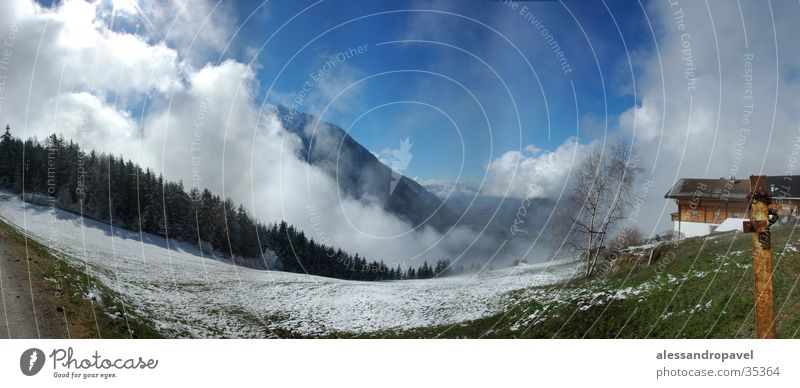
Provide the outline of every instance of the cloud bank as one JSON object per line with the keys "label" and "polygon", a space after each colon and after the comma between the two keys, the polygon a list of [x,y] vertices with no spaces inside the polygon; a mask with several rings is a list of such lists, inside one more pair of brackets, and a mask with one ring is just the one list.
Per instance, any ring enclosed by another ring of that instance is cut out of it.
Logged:
{"label": "cloud bank", "polygon": [[[376,260],[414,265],[444,257],[456,258],[479,237],[469,229],[457,227],[444,235],[427,227],[416,229],[375,205],[340,196],[335,179],[299,158],[300,139],[283,129],[272,106],[258,104],[260,85],[254,66],[231,59],[201,62],[202,50],[218,49],[230,30],[213,24],[221,21],[213,17],[202,23],[184,23],[184,18],[197,19],[197,9],[211,9],[209,3],[181,7],[180,2],[169,2],[166,8],[142,8],[130,6],[117,11],[128,13],[140,12],[148,30],[141,32],[111,28],[109,18],[119,17],[101,3],[89,3],[79,0],[67,1],[51,9],[26,0],[14,0],[0,4],[0,31],[14,31],[13,54],[5,76],[4,96],[15,96],[4,100],[0,117],[11,124],[16,135],[42,138],[54,132],[80,143],[84,147],[118,154],[163,174],[167,179],[182,180],[186,188],[207,188],[244,205],[260,220],[267,222],[284,219],[296,225],[315,239]],[[194,36],[201,32],[205,41],[200,53],[191,52]],[[182,26],[174,37],[157,39],[158,31],[171,31],[173,24]],[[190,12],[188,17],[177,10],[174,19],[163,12],[173,8]],[[477,245],[492,245],[480,240]]]}

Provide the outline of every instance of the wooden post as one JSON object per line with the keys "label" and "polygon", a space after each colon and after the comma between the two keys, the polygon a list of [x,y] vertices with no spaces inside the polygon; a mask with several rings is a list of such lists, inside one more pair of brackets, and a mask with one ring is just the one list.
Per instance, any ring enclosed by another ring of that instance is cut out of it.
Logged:
{"label": "wooden post", "polygon": [[772,279],[772,256],[769,224],[769,197],[766,184],[766,176],[750,176],[750,192],[749,197],[750,221],[745,221],[743,226],[746,233],[752,233],[753,269],[755,281],[755,310],[757,339],[776,338],[774,298]]}

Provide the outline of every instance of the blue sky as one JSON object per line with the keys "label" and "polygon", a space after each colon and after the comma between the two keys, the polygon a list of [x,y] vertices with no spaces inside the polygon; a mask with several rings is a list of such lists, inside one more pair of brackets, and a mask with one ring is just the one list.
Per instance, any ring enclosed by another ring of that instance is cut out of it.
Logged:
{"label": "blue sky", "polygon": [[[641,181],[651,181],[652,190],[642,194],[645,205],[635,221],[653,233],[667,228],[674,205],[662,196],[679,178],[797,174],[793,157],[800,119],[800,47],[797,2],[740,0],[734,8],[726,1],[501,2],[497,1],[275,1],[259,2],[200,0],[62,0],[53,8],[39,8],[29,0],[0,0],[0,26],[5,32],[18,27],[12,65],[0,72],[5,79],[4,94],[26,98],[8,98],[0,104],[2,119],[25,136],[46,136],[56,130],[87,147],[125,155],[174,179],[191,179],[191,140],[200,111],[205,112],[205,184],[246,203],[260,190],[277,215],[283,216],[285,195],[269,191],[283,183],[270,180],[271,168],[251,172],[252,167],[277,163],[269,153],[281,153],[282,132],[260,122],[259,109],[265,102],[289,104],[308,81],[312,86],[298,108],[346,128],[355,139],[379,155],[396,148],[408,137],[413,157],[403,174],[429,181],[436,178],[452,183],[475,183],[487,175],[486,195],[527,197],[530,182],[542,187],[535,196],[561,200],[586,147],[602,145],[606,137],[627,140],[641,159]],[[335,55],[361,47],[365,51],[339,62]],[[296,200],[297,220],[305,217],[306,203]],[[697,82],[696,89],[687,89],[687,65]],[[572,69],[566,75],[558,60],[561,55]],[[745,125],[741,121],[751,103],[755,106]],[[261,128],[266,142],[253,136]],[[239,161],[228,160],[233,149]],[[332,57],[336,66],[324,65]],[[742,75],[751,70],[751,81]]]}
{"label": "blue sky", "polygon": [[[653,50],[653,38],[643,10],[647,6],[637,1],[588,2],[422,1],[275,1],[210,2],[206,13],[196,19],[221,17],[229,32],[215,50],[202,50],[208,26],[190,31],[199,38],[184,55],[197,67],[230,59],[254,65],[259,83],[258,102],[289,104],[307,81],[314,85],[298,110],[323,116],[323,120],[342,126],[363,145],[375,153],[396,148],[405,137],[411,141],[413,158],[404,173],[413,177],[454,179],[481,180],[489,163],[507,151],[522,150],[529,144],[550,152],[573,136],[583,144],[614,129],[617,116],[635,104],[631,71],[638,57]],[[119,13],[113,28],[117,31],[142,33],[147,28],[152,44],[173,34],[169,17],[158,27],[153,19],[152,12]],[[309,74],[321,71],[326,61],[362,45],[367,52],[338,63],[317,84]],[[139,100],[126,107],[135,117],[142,114]],[[558,45],[566,61],[559,62],[551,42]],[[101,0],[121,8],[134,2]],[[569,64],[569,72],[562,71],[563,63]],[[550,42],[542,30],[553,36]]]}
{"label": "blue sky", "polygon": [[[374,152],[394,148],[407,136],[413,144],[413,159],[405,174],[425,178],[455,178],[463,164],[463,179],[482,178],[486,164],[504,152],[521,149],[530,144],[551,151],[573,135],[582,141],[603,135],[608,116],[614,125],[613,118],[634,104],[627,52],[638,53],[652,49],[652,37],[637,1],[601,3],[591,2],[520,2],[515,8],[506,2],[478,1],[442,3],[347,1],[304,2],[300,1],[274,1],[264,4],[260,2],[236,2],[235,17],[242,29],[229,52],[222,54],[244,61],[256,60],[262,94],[275,84],[267,99],[271,103],[285,103],[296,95],[313,72],[320,70],[326,59],[366,44],[366,53],[337,64],[323,80],[332,84],[328,95],[317,87],[299,110],[321,115],[328,103],[332,103],[322,118],[348,129],[353,137]],[[526,16],[538,18],[564,52],[571,70],[565,75],[552,48]],[[332,96],[366,77],[334,101]],[[290,19],[288,23],[267,43],[268,38]],[[577,130],[575,120],[581,120],[583,127]],[[528,69],[527,59],[539,80]],[[264,45],[257,57],[252,55]]]}

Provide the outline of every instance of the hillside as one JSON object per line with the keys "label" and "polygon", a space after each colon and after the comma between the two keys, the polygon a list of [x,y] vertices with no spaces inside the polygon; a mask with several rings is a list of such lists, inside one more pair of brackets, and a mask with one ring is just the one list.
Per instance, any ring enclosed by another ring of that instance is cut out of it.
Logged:
{"label": "hillside", "polygon": [[9,194],[24,193],[26,202],[44,205],[49,205],[105,223],[109,229],[119,228],[164,238],[166,246],[177,241],[194,244],[206,254],[222,257],[239,265],[259,269],[278,269],[288,272],[311,274],[342,279],[370,281],[379,280],[420,279],[461,272],[463,265],[451,266],[448,258],[438,258],[436,262],[423,260],[419,268],[389,266],[380,258],[367,259],[315,240],[312,235],[280,219],[266,224],[253,217],[242,205],[214,194],[208,189],[194,187],[187,191],[182,181],[165,180],[162,176],[121,157],[91,151],[87,154],[74,142],[53,134],[43,142],[33,139],[24,140],[11,136],[10,127],[0,137],[0,189],[9,189]]}
{"label": "hillside", "polygon": [[[445,325],[403,332],[382,333],[378,336],[404,337],[539,338],[754,338],[752,257],[750,253],[751,237],[747,234],[729,232],[724,234],[687,239],[677,243],[661,245],[655,248],[655,260],[650,266],[646,265],[651,248],[635,250],[621,258],[628,264],[618,267],[616,273],[604,279],[578,280],[544,288],[538,287],[510,293],[512,307],[494,315],[456,325]],[[798,250],[800,240],[794,226],[773,227],[773,260],[778,338],[800,338],[800,254]]]}
{"label": "hillside", "polygon": [[350,281],[300,274],[247,268],[209,257],[190,244],[171,241],[151,234],[131,232],[51,207],[27,204],[12,196],[5,196],[0,202],[0,220],[19,232],[25,230],[30,240],[46,248],[54,258],[79,273],[74,276],[90,278],[99,285],[94,295],[98,298],[119,300],[119,308],[125,315],[111,314],[113,319],[136,317],[135,322],[147,323],[149,336],[206,338],[213,337],[238,338],[347,336],[391,330],[405,330],[479,319],[508,309],[510,292],[560,282],[573,275],[574,265],[567,263],[528,265],[470,275],[430,279],[371,282]]}
{"label": "hillside", "polygon": [[124,302],[119,295],[94,277],[87,274],[81,263],[67,260],[56,252],[34,240],[19,229],[0,220],[0,266],[3,301],[0,311],[0,338],[159,338],[160,334],[153,330],[153,323],[145,318],[127,310]]}

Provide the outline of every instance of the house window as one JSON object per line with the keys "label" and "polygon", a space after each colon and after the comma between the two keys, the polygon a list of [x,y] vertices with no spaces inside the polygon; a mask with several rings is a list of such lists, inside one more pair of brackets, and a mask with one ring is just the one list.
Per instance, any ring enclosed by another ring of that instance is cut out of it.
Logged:
{"label": "house window", "polygon": [[698,216],[698,214],[696,210],[690,210],[690,217],[695,218],[699,217]]}
{"label": "house window", "polygon": [[737,212],[733,212],[733,217],[731,218],[740,218],[740,214]]}

